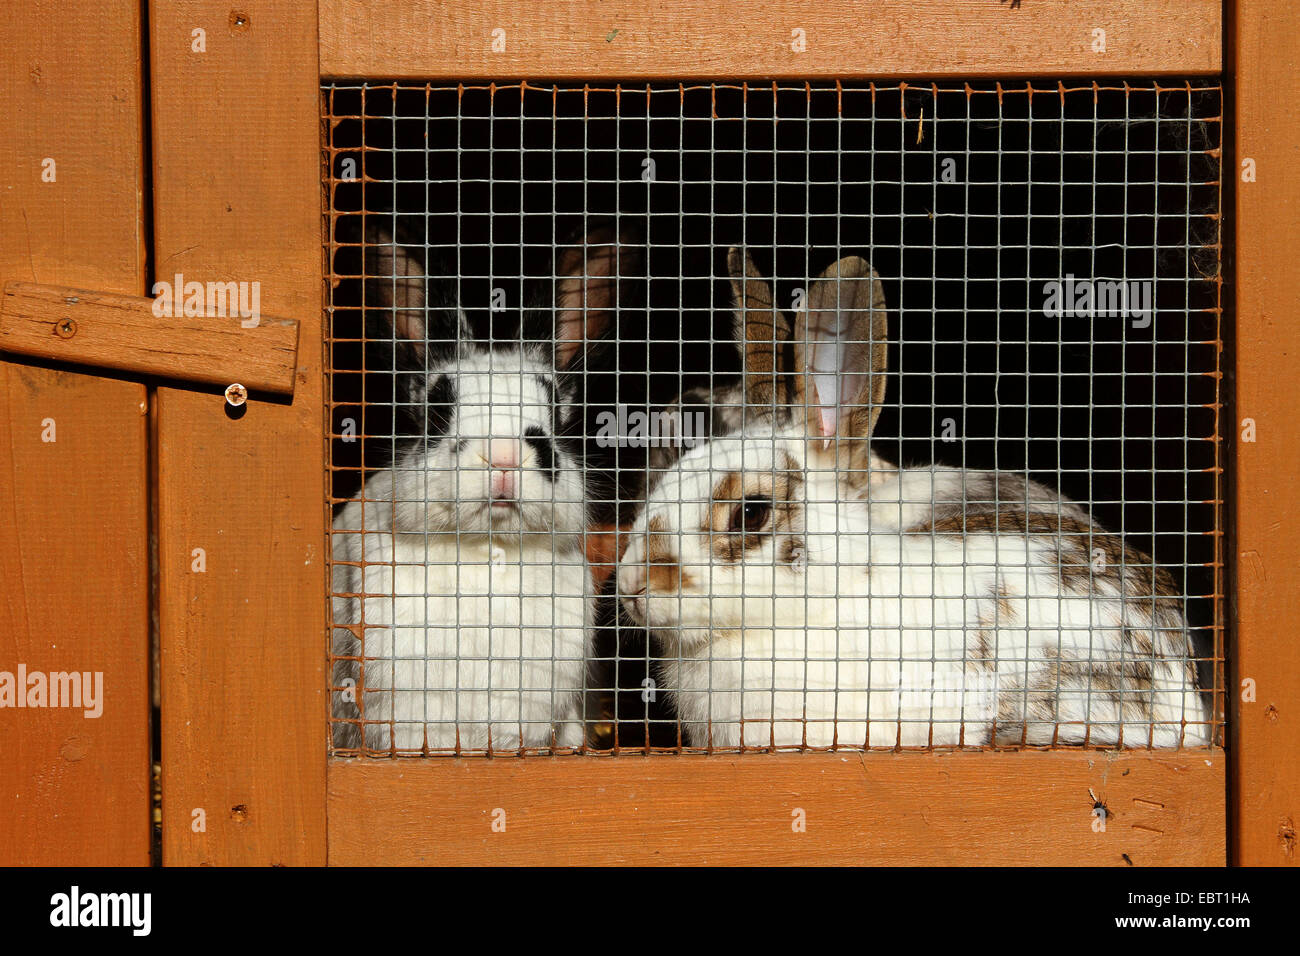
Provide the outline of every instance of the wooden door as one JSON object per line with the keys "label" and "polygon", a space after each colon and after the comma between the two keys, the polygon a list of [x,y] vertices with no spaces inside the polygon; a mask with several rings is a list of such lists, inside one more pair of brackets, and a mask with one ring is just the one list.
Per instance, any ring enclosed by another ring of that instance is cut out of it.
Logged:
{"label": "wooden door", "polygon": [[[17,691],[42,707],[0,707],[0,865],[148,865],[150,860],[149,535],[148,459],[149,389],[138,380],[112,377],[54,359],[40,362],[5,354],[0,374],[0,672],[27,677]],[[138,296],[146,294],[145,220],[147,193],[140,5],[124,0],[98,0],[70,9],[62,3],[34,3],[6,13],[0,32],[6,55],[0,107],[0,159],[5,185],[0,201],[0,287],[19,281]],[[44,324],[55,357],[62,340],[50,334],[61,316],[51,312]],[[50,706],[79,696],[85,705],[88,691],[95,706]],[[0,320],[0,351],[13,325]]]}

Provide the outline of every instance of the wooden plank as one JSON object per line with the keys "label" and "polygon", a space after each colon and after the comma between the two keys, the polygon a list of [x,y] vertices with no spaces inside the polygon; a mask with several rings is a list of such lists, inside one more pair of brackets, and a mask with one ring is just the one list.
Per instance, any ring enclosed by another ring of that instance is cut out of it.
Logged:
{"label": "wooden plank", "polygon": [[1218,0],[1033,0],[1016,7],[991,0],[879,0],[868,5],[842,0],[812,4],[804,0],[768,0],[759,6],[742,0],[590,0],[545,4],[498,0],[470,3],[439,0],[320,0],[321,72],[327,76],[466,80],[535,79],[817,79],[1213,74],[1221,69],[1221,5]]}
{"label": "wooden plank", "polygon": [[[297,373],[298,321],[261,315],[255,306],[247,319],[238,314],[238,300],[230,313],[205,315],[172,314],[174,306],[156,306],[162,299],[117,295],[69,287],[9,282],[0,301],[0,351],[138,374],[224,386],[237,382],[252,390],[292,395]],[[224,298],[226,283],[215,283]]]}
{"label": "wooden plank", "polygon": [[[723,756],[376,760],[334,760],[329,766],[331,865],[778,864],[967,865],[1224,865],[1224,754],[1220,751],[1106,753],[1062,750],[1051,752],[856,753]],[[1098,801],[1106,808],[1104,832],[1094,806]],[[807,830],[796,831],[801,809]]]}
{"label": "wooden plank", "polygon": [[[241,417],[227,417],[221,397],[169,388],[158,389],[159,536],[163,776],[163,863],[319,865],[325,861],[326,700],[324,411],[321,363],[322,271],[320,121],[315,4],[250,0],[237,8],[210,0],[150,2],[156,262],[162,276],[179,272],[196,281],[260,281],[264,308],[302,321],[297,382],[292,404],[250,401]],[[204,30],[204,52],[195,52],[194,30]],[[197,573],[195,549],[202,549],[205,570]]]}
{"label": "wooden plank", "polygon": [[[0,361],[0,641],[0,672],[87,672],[102,675],[102,715],[88,718],[85,707],[0,709],[0,865],[147,865],[150,861],[150,780],[146,389],[140,384]],[[6,78],[0,89],[0,283],[14,280],[87,285],[126,294],[141,294],[145,283],[142,208],[144,186],[140,8],[133,0],[90,0],[84,3],[30,2],[6,12],[0,23]]]}
{"label": "wooden plank", "polygon": [[1300,502],[1296,498],[1296,477],[1300,454],[1300,322],[1300,279],[1295,266],[1300,253],[1300,109],[1300,78],[1294,67],[1300,59],[1300,8],[1255,0],[1241,0],[1231,6],[1233,32],[1230,39],[1235,79],[1235,144],[1224,170],[1235,182],[1236,414],[1234,542],[1236,596],[1228,699],[1231,708],[1229,726],[1233,758],[1231,826],[1234,863],[1254,865],[1300,865],[1296,834],[1300,819],[1300,762],[1297,758],[1297,736],[1300,732],[1300,645],[1295,635],[1300,613]]}

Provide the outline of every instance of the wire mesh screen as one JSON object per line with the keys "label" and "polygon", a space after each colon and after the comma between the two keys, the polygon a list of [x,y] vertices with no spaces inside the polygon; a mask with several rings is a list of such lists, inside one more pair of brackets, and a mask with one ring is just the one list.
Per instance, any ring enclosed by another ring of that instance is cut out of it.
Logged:
{"label": "wire mesh screen", "polygon": [[1033,747],[1196,747],[1221,742],[1223,666],[1220,203],[1221,88],[1212,81],[1189,82],[532,86],[327,82],[322,91],[331,318],[326,349],[330,402],[332,748],[342,755]]}

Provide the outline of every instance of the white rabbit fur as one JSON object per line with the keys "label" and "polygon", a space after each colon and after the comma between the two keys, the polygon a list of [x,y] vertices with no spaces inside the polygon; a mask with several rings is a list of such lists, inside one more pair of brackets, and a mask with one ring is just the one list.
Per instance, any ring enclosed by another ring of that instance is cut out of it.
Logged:
{"label": "white rabbit fur", "polygon": [[[579,440],[562,434],[577,385],[565,372],[580,362],[583,335],[598,336],[608,315],[598,245],[574,269],[583,278],[561,279],[555,345],[475,345],[463,314],[427,305],[420,261],[385,235],[374,235],[367,273],[395,278],[378,282],[380,304],[388,310],[393,335],[418,342],[400,397],[411,407],[428,410],[426,434],[398,453],[391,467],[375,474],[333,520],[333,570],[336,673],[335,715],[343,719],[335,743],[357,747],[362,725],[365,749],[376,751],[512,751],[521,748],[577,748],[583,744],[583,687],[596,596],[582,545],[587,506]],[[510,441],[518,452],[514,506],[493,504],[492,443]],[[348,678],[360,688],[349,701]]]}
{"label": "white rabbit fur", "polygon": [[837,263],[809,290],[809,312],[798,314],[793,331],[749,261],[730,256],[737,305],[736,333],[745,353],[747,421],[736,431],[684,452],[649,493],[619,568],[619,591],[632,620],[651,629],[662,649],[661,674],[691,745],[719,747],[831,747],[1081,743],[1156,747],[1204,745],[1210,739],[1178,591],[1168,573],[1093,523],[1084,508],[1021,476],[935,467],[895,468],[870,452],[867,440],[884,396],[887,325],[880,279],[856,256]]}

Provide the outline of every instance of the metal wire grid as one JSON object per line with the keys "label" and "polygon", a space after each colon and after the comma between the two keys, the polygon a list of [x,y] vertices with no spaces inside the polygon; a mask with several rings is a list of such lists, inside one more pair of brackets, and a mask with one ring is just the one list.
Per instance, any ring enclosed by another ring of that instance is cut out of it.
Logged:
{"label": "metal wire grid", "polygon": [[[1198,669],[1205,715],[1181,714],[1174,744],[1221,743],[1223,670],[1219,184],[1221,89],[1213,82],[1189,83],[662,85],[635,87],[325,83],[327,230],[332,319],[325,360],[329,375],[333,535],[359,536],[345,517],[431,504],[427,481],[411,502],[370,491],[413,438],[396,424],[404,368],[396,322],[378,335],[367,315],[395,310],[371,301],[376,280],[398,286],[400,268],[370,275],[365,250],[384,240],[414,249],[415,278],[450,285],[447,302],[481,312],[501,289],[513,307],[472,317],[462,334],[521,344],[516,315],[529,286],[545,286],[554,302],[565,243],[588,252],[575,281],[593,281],[591,250],[611,241],[643,247],[633,276],[619,276],[611,342],[644,366],[616,376],[646,379],[640,407],[650,411],[695,386],[710,419],[744,407],[733,390],[738,374],[718,259],[730,244],[751,249],[784,312],[828,264],[859,253],[881,274],[887,294],[890,388],[873,438],[883,469],[908,460],[1026,471],[1081,503],[1099,524],[1072,522],[1067,506],[1054,505],[1058,556],[1076,534],[1089,557],[1116,546],[1121,575],[1147,570],[1151,585],[1119,592],[1120,607],[1176,601],[1190,622],[1185,664]],[[611,752],[1099,745],[1160,746],[1153,715],[1149,735],[1093,733],[1093,723],[1033,734],[1026,678],[1017,735],[978,726],[980,684],[968,678],[1000,648],[970,649],[967,613],[943,626],[935,592],[907,595],[932,605],[926,653],[879,659],[840,640],[840,629],[870,630],[840,610],[791,654],[706,651],[699,686],[662,684],[673,655],[627,620],[613,565],[647,491],[673,463],[655,467],[621,444],[604,468],[643,476],[585,492],[606,524],[589,524],[584,547],[605,587],[599,600],[582,584],[541,598],[572,598],[596,609],[596,641],[580,659],[579,741],[560,737],[555,652],[530,662],[519,640],[504,654],[490,643],[497,631],[523,626],[521,611],[488,607],[489,649],[464,654],[458,623],[462,564],[427,559],[410,594],[393,584],[400,560],[372,581],[370,555],[349,562],[335,545],[331,625],[332,695],[356,700],[333,716],[335,754]],[[429,714],[429,692],[404,733],[391,708],[367,715],[367,701],[395,696],[393,671],[367,686],[367,676],[395,657],[386,606],[439,593],[442,618],[419,620],[412,688],[438,692],[440,712]],[[1150,321],[1081,316],[1073,326],[1044,315],[1045,281],[1147,282],[1153,300]],[[923,498],[929,510],[955,509],[967,524],[995,507],[995,554],[1004,542],[1002,506],[962,482],[956,499]],[[771,675],[738,695],[713,686],[716,664],[795,673],[787,687]],[[1104,690],[1097,674],[1127,675],[1140,660],[1092,661],[1084,657],[1086,715]],[[1035,627],[1003,620],[1017,605],[992,600],[992,634]],[[936,736],[937,699],[957,699],[957,717]],[[819,631],[832,635],[831,669],[808,652]],[[1156,564],[1173,571],[1179,586],[1170,597],[1153,588]],[[678,712],[694,690],[705,708],[694,726]],[[553,537],[535,556],[557,563],[570,552]],[[962,675],[952,687],[932,683],[948,662]],[[523,377],[518,366],[487,359],[492,374]],[[897,703],[910,694],[929,702],[902,717]],[[712,272],[687,266],[693,250],[712,258]],[[1032,486],[1021,483],[1019,510],[1033,512]],[[851,531],[834,536],[838,568],[851,566],[840,550]],[[345,728],[385,727],[364,742]],[[681,573],[704,572],[677,549]],[[704,444],[707,469],[725,438]],[[624,313],[644,319],[625,338]],[[1055,691],[1069,697],[1058,658]],[[665,301],[681,319],[675,326],[660,314]],[[429,395],[412,404],[427,424]],[[549,706],[526,716],[525,696]],[[454,433],[475,442],[496,432]],[[894,700],[878,718],[872,700]],[[729,733],[713,732],[722,710]]]}

